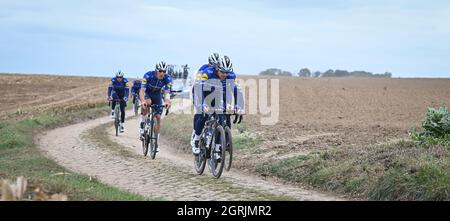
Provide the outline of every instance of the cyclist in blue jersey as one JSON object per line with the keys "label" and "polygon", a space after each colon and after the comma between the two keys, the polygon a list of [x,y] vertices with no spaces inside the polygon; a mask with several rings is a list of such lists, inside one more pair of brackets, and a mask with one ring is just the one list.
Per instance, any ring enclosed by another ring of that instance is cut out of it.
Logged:
{"label": "cyclist in blue jersey", "polygon": [[[148,110],[147,107],[153,104],[163,105],[163,98],[161,90],[164,90],[164,106],[169,109],[171,104],[170,97],[170,93],[172,85],[172,79],[167,73],[168,65],[162,61],[156,65],[155,71],[151,71],[145,74],[143,78],[140,93],[141,107],[142,115],[142,119],[140,124],[140,128],[141,140],[144,133],[144,128],[145,124],[144,120]],[[155,131],[158,137],[159,136],[161,115],[163,111],[163,107],[161,107],[156,110],[156,114],[155,116],[157,121],[155,127]],[[156,150],[159,151],[159,146]]]}
{"label": "cyclist in blue jersey", "polygon": [[[195,85],[194,104],[199,117],[194,123],[194,135],[191,143],[193,154],[199,154],[200,150],[198,146],[198,142],[206,120],[209,112],[211,107],[219,108],[225,111],[231,107],[233,108],[234,113],[243,114],[243,94],[237,83],[236,76],[233,70],[233,66],[229,57],[225,56],[220,59],[220,64],[216,67],[213,66],[205,68],[202,72],[200,81]],[[231,115],[226,113],[226,125],[231,128]],[[212,93],[221,93],[219,94],[214,94],[212,102],[204,100]],[[234,105],[232,105],[233,102],[226,97],[234,98]],[[220,97],[221,99],[217,101],[215,97]]]}
{"label": "cyclist in blue jersey", "polygon": [[124,131],[125,114],[126,104],[127,100],[128,102],[129,92],[128,79],[124,77],[124,73],[120,71],[118,71],[115,77],[111,79],[111,83],[108,87],[108,99],[109,101],[113,101],[111,107],[112,107],[111,116],[112,118],[116,117],[114,115],[114,111],[116,104],[115,100],[122,99],[123,101],[124,102],[120,102],[121,120],[119,127],[120,128],[120,132],[123,133]]}
{"label": "cyclist in blue jersey", "polygon": [[133,98],[132,103],[135,104],[135,102],[139,102],[140,98],[139,100],[139,94],[141,87],[142,81],[138,76],[137,78],[133,83],[133,87],[132,85],[131,91]]}
{"label": "cyclist in blue jersey", "polygon": [[[193,99],[194,101],[195,94],[194,96],[194,91],[195,85],[201,82],[201,77],[203,73],[203,71],[207,68],[213,67],[217,67],[218,66],[220,61],[220,57],[218,53],[212,53],[208,58],[208,64],[203,65],[198,71],[195,77],[195,80],[192,89]],[[200,121],[201,113],[197,113],[194,115],[193,122],[193,126],[194,128],[196,123],[199,119]],[[193,129],[191,137],[191,139],[192,141],[195,135],[195,130]]]}

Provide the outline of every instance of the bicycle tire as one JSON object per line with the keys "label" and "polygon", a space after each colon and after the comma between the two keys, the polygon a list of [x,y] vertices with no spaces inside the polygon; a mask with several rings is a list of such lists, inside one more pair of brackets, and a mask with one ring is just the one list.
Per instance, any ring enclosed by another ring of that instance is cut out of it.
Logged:
{"label": "bicycle tire", "polygon": [[[216,145],[217,139],[218,138],[221,145],[220,152],[216,152],[215,147],[216,146],[212,146],[210,147],[211,155],[209,161],[212,172],[213,177],[217,178],[218,180],[222,174],[224,167],[226,159],[225,158],[225,148],[224,148],[226,144],[225,139],[225,133],[224,128],[220,125],[218,125],[215,129],[213,135],[213,142],[211,142],[211,145]],[[220,162],[216,159],[216,155],[213,153],[220,153],[221,158]]]}
{"label": "bicycle tire", "polygon": [[148,138],[147,133],[144,133],[143,139],[142,142],[143,152],[144,156],[147,156],[148,154],[148,147],[149,143],[148,142]]}
{"label": "bicycle tire", "polygon": [[232,162],[233,156],[233,146],[231,129],[227,126],[225,128],[225,140],[226,144],[225,153],[226,156],[225,161],[225,170],[228,171],[231,169]]}
{"label": "bicycle tire", "polygon": [[116,107],[114,111],[115,111],[115,129],[116,135],[117,137],[119,133],[119,129],[120,115],[120,108],[119,106],[118,108],[116,103]]}
{"label": "bicycle tire", "polygon": [[198,175],[202,175],[204,171],[206,164],[206,150],[204,140],[201,138],[199,141],[200,154],[194,156],[194,166]]}
{"label": "bicycle tire", "polygon": [[155,130],[154,132],[155,127],[154,122],[155,122],[155,118],[153,115],[152,117],[150,131],[150,141],[149,139],[150,145],[150,153],[151,159],[155,159],[156,155],[157,139],[156,135],[155,134]]}

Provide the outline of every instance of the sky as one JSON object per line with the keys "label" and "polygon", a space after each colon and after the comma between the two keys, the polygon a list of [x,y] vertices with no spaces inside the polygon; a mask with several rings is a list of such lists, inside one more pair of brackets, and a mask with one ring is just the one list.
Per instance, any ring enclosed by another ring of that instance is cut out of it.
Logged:
{"label": "sky", "polygon": [[236,74],[256,74],[268,68],[279,68],[296,73],[304,66],[316,72],[330,69],[361,70],[377,73],[392,72],[395,77],[450,77],[450,1],[440,0],[421,1],[415,0],[313,0],[294,1],[282,0],[215,1],[207,0],[188,1],[178,0],[171,1],[119,0],[67,0],[63,1],[49,0],[32,1],[26,0],[0,0],[0,72],[111,76],[120,69],[131,77],[141,76],[154,68],[155,63],[162,60],[172,64],[189,64],[192,72],[207,62],[207,57],[213,52],[231,56]]}

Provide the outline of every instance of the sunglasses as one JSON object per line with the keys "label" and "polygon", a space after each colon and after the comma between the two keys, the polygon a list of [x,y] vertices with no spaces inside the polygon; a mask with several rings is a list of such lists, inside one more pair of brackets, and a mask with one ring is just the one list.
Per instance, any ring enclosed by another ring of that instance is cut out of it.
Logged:
{"label": "sunglasses", "polygon": [[158,72],[162,73],[166,73],[166,71],[164,70],[158,70]]}

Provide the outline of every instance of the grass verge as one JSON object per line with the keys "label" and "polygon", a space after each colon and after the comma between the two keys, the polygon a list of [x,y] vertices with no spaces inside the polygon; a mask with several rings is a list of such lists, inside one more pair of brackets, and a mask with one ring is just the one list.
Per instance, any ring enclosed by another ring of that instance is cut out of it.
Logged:
{"label": "grass verge", "polygon": [[0,122],[0,178],[5,179],[14,179],[18,176],[25,176],[29,181],[30,187],[27,191],[27,196],[31,197],[33,193],[32,187],[39,187],[43,189],[48,193],[59,193],[66,194],[70,200],[146,200],[142,196],[124,191],[118,189],[101,183],[96,180],[84,175],[75,174],[67,170],[41,154],[33,142],[34,135],[42,131],[69,124],[75,123],[94,118],[104,115],[109,112],[109,107],[104,106],[87,109],[73,110],[63,113],[47,113],[27,119],[14,122]]}
{"label": "grass verge", "polygon": [[[162,123],[161,132],[162,136],[169,138],[169,140],[178,144],[177,146],[187,152],[190,152],[191,150],[190,144],[193,126],[193,119],[194,115],[186,114],[181,114],[177,115],[170,115],[163,120]],[[234,148],[237,152],[238,155],[240,151],[247,150],[257,146],[257,145],[261,144],[261,140],[256,137],[243,125],[239,124],[240,125],[233,125],[234,129],[232,130],[233,136],[233,140]]]}
{"label": "grass verge", "polygon": [[364,199],[375,200],[450,200],[450,151],[441,145],[431,148],[423,148],[411,142],[402,141],[394,144],[370,146],[366,148],[351,147],[314,153],[282,160],[274,160],[265,162],[257,167],[256,171],[262,174],[276,176],[289,181],[300,183],[305,183],[323,190],[338,192]]}

